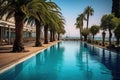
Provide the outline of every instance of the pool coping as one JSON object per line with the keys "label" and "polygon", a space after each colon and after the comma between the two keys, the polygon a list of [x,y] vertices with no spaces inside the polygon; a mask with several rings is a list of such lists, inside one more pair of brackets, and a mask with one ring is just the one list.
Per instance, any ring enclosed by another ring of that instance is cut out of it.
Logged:
{"label": "pool coping", "polygon": [[19,61],[12,62],[9,64],[8,64],[1,69],[0,70],[0,74],[1,74],[10,69],[23,62],[28,59],[29,59],[34,56],[43,51],[56,44],[59,42],[62,42],[60,41],[56,41],[56,42],[51,43],[53,44],[49,44],[49,46],[47,46],[44,48],[40,50],[35,51],[34,54],[30,54],[18,60]]}
{"label": "pool coping", "polygon": [[103,49],[107,51],[109,51],[113,53],[120,54],[120,53],[117,52],[109,49],[105,47],[100,46],[88,43],[84,41],[82,41],[82,42],[94,47],[101,49]]}

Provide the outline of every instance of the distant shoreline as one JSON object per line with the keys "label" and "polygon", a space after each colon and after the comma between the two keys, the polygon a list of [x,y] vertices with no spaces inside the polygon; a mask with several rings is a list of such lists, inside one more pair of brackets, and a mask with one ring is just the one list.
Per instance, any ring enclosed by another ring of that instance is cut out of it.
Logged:
{"label": "distant shoreline", "polygon": [[[66,40],[75,40],[73,39],[77,40],[80,40],[80,38],[78,37],[64,37],[61,39]],[[95,37],[94,41],[95,40],[100,40],[101,42],[102,38],[103,37]],[[116,38],[114,37],[113,36],[111,40],[113,41],[116,41]],[[106,37],[105,40],[108,41],[109,41],[109,37]],[[91,37],[91,39],[92,39],[92,38]]]}

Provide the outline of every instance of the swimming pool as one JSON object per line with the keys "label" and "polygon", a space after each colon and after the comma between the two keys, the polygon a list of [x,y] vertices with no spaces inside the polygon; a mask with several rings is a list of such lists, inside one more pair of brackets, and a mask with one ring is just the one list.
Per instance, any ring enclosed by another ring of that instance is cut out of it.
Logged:
{"label": "swimming pool", "polygon": [[39,54],[17,65],[11,69],[1,74],[0,75],[0,80],[120,80],[120,55],[116,53],[111,52],[106,50],[94,47],[82,42],[74,41],[64,41],[50,47]]}

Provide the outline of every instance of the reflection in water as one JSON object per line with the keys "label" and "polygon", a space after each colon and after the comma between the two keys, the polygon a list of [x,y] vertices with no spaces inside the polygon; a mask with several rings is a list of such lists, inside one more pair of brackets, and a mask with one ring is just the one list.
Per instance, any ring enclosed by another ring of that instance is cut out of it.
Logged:
{"label": "reflection in water", "polygon": [[[84,70],[84,65],[85,67],[83,59],[83,54],[82,49],[84,48],[80,47],[79,46],[79,50],[77,50],[76,55],[78,65],[77,66],[81,69],[79,70]],[[79,44],[82,45],[82,42]]]}
{"label": "reflection in water", "polygon": [[[100,62],[106,66],[104,67],[107,67],[110,71],[111,69],[112,76],[113,74],[113,79],[111,80],[120,80],[120,54],[105,50],[105,49],[96,48],[96,47],[89,45],[88,44],[88,48],[90,52],[90,58],[91,56],[93,60],[94,59]],[[105,73],[105,71],[101,73],[108,74],[109,73],[108,69]],[[85,47],[86,49],[86,44]]]}
{"label": "reflection in water", "polygon": [[111,70],[113,76],[113,80],[120,80],[120,58],[119,60],[120,56],[118,53],[114,53],[110,51],[106,52],[109,54],[106,54],[104,48],[102,51],[102,59],[101,59],[103,64],[109,69]]}
{"label": "reflection in water", "polygon": [[[22,63],[17,65],[13,68],[12,69],[7,71],[4,73],[0,75],[0,80],[16,80],[15,77],[17,77],[19,73],[20,73],[23,68],[23,66],[24,62]],[[7,76],[7,77],[6,78],[6,76]]]}
{"label": "reflection in water", "polygon": [[[93,80],[95,75],[95,74],[92,73],[96,72],[90,67],[92,66],[90,65],[95,65],[96,61],[100,62],[105,65],[105,66],[106,67],[102,66],[100,67],[101,71],[100,75],[101,73],[101,75],[104,74],[106,75],[107,74],[109,75],[111,73],[113,77],[113,79],[111,80],[120,80],[120,55],[116,53],[110,52],[112,51],[107,51],[107,50],[94,47],[95,46],[88,45],[85,43],[80,43],[80,45],[76,55],[77,63],[79,64],[77,64],[80,69],[81,72],[82,70],[85,71],[86,69],[86,74],[89,74],[87,75],[88,79],[86,80]],[[92,62],[91,60],[96,60],[94,64]],[[106,69],[105,68],[105,67],[108,68],[109,70]],[[110,70],[111,70],[111,72],[109,71]]]}
{"label": "reflection in water", "polygon": [[[42,53],[37,55],[36,58],[36,64],[41,66],[39,66],[40,72],[39,71],[40,75],[39,75],[41,80],[46,80],[44,79],[49,78],[49,80],[57,80],[57,72],[60,72],[62,63],[62,57],[63,59],[62,55],[63,56],[64,49],[65,48],[61,47],[60,46],[61,43],[56,44],[58,45],[52,45],[54,46],[50,47],[51,48],[46,50]],[[46,55],[44,54],[47,53]]]}
{"label": "reflection in water", "polygon": [[84,44],[84,47],[86,51],[86,72],[87,80],[92,80],[92,72],[89,68],[89,61],[88,57],[89,55],[88,54],[90,53],[87,52],[88,46],[85,42]]}
{"label": "reflection in water", "polygon": [[105,55],[105,49],[103,49],[102,52],[102,60],[101,60],[103,64],[105,64],[105,60],[106,62],[105,58],[106,60]]}
{"label": "reflection in water", "polygon": [[[82,44],[84,43],[80,42],[79,50],[75,53],[78,53],[76,54],[77,64],[80,69],[80,71],[84,71],[86,76],[86,79],[84,80],[92,80],[92,74],[93,74],[91,69],[89,67],[89,58],[88,60],[89,56],[89,53],[88,55],[87,49],[88,47],[86,43]],[[83,48],[83,46],[84,46],[84,47]],[[84,51],[84,52],[83,53],[83,51]],[[84,59],[85,59],[85,60],[84,61]]]}

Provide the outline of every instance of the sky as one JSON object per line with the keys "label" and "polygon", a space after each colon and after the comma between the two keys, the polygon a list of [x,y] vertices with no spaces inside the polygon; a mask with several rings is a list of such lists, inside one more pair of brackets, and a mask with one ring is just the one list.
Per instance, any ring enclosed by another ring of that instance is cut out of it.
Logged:
{"label": "sky", "polygon": [[[79,29],[76,29],[75,22],[76,22],[76,18],[77,18],[79,14],[83,13],[85,9],[87,6],[91,6],[94,10],[94,12],[93,16],[90,16],[89,23],[89,27],[93,25],[100,25],[102,16],[106,14],[110,14],[111,13],[112,5],[112,0],[50,0],[56,3],[61,9],[61,11],[65,19],[65,29],[66,31],[65,36],[74,37],[72,36],[77,37],[79,37],[80,33],[79,35]],[[86,21],[84,21],[84,26],[82,27],[86,27]],[[100,33],[96,35],[98,36],[102,35],[100,34]]]}

